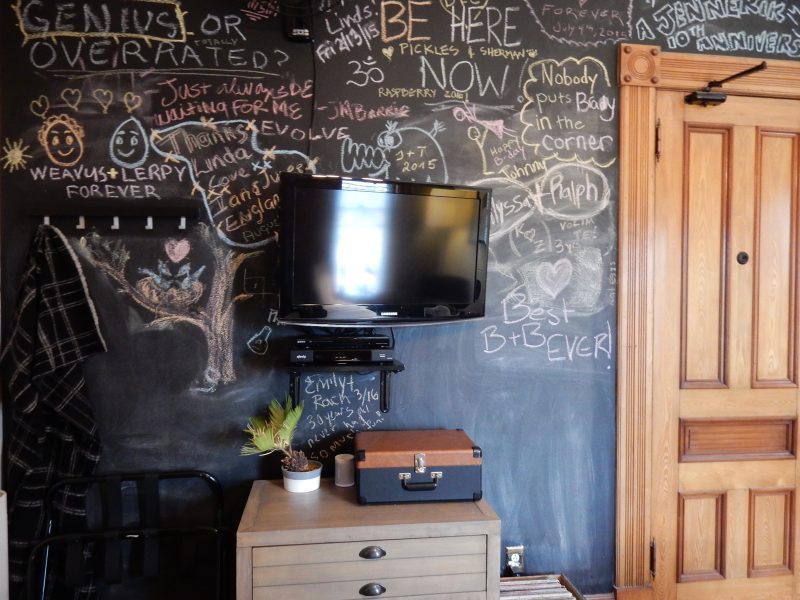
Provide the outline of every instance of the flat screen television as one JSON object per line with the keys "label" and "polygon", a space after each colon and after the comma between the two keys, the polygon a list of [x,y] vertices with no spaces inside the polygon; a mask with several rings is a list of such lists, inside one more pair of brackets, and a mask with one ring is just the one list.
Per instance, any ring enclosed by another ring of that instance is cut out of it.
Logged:
{"label": "flat screen television", "polygon": [[488,188],[288,173],[282,173],[280,181],[280,250],[281,262],[279,322],[327,327],[374,327],[448,322],[484,317],[485,307],[491,192]]}

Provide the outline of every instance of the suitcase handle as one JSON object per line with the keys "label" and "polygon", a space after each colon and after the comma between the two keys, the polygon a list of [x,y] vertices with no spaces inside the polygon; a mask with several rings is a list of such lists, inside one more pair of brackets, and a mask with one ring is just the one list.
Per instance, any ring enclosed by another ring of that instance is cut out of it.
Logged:
{"label": "suitcase handle", "polygon": [[438,478],[430,482],[414,482],[410,483],[404,478],[401,483],[404,490],[411,492],[420,491],[432,491],[436,489],[438,484]]}
{"label": "suitcase handle", "polygon": [[437,489],[439,479],[443,477],[443,472],[439,471],[433,471],[431,474],[431,482],[408,482],[412,475],[409,473],[398,473],[403,489],[410,492],[421,491],[432,491]]}

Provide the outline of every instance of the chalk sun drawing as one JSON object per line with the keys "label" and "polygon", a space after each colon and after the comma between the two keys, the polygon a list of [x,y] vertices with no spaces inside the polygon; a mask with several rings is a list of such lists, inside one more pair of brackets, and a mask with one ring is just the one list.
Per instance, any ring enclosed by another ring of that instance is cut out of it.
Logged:
{"label": "chalk sun drawing", "polygon": [[25,167],[28,159],[32,156],[26,153],[30,146],[24,145],[22,138],[12,141],[6,138],[2,149],[3,153],[3,169],[12,172]]}

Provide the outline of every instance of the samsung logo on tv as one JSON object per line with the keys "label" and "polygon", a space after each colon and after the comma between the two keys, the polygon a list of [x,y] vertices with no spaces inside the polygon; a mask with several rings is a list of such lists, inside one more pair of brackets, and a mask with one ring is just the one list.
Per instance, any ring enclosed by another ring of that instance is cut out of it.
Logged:
{"label": "samsung logo on tv", "polygon": [[383,316],[397,316],[398,314],[398,312],[394,311],[388,311],[384,312],[380,312],[380,315]]}

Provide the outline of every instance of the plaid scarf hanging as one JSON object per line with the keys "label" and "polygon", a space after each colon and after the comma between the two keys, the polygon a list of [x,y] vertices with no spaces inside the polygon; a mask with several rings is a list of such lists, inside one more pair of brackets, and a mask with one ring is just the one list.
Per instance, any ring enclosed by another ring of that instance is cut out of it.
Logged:
{"label": "plaid scarf hanging", "polygon": [[[9,532],[9,564],[12,598],[23,598],[28,555],[35,542],[45,534],[44,496],[48,486],[60,478],[91,474],[100,458],[100,442],[92,408],[86,396],[82,362],[94,353],[105,351],[106,347],[77,257],[63,234],[55,227],[42,225],[37,230],[23,276],[11,336],[2,356],[4,371],[7,430],[5,486],[8,492]],[[85,519],[85,492],[70,490],[56,498],[53,515],[57,523]]]}

